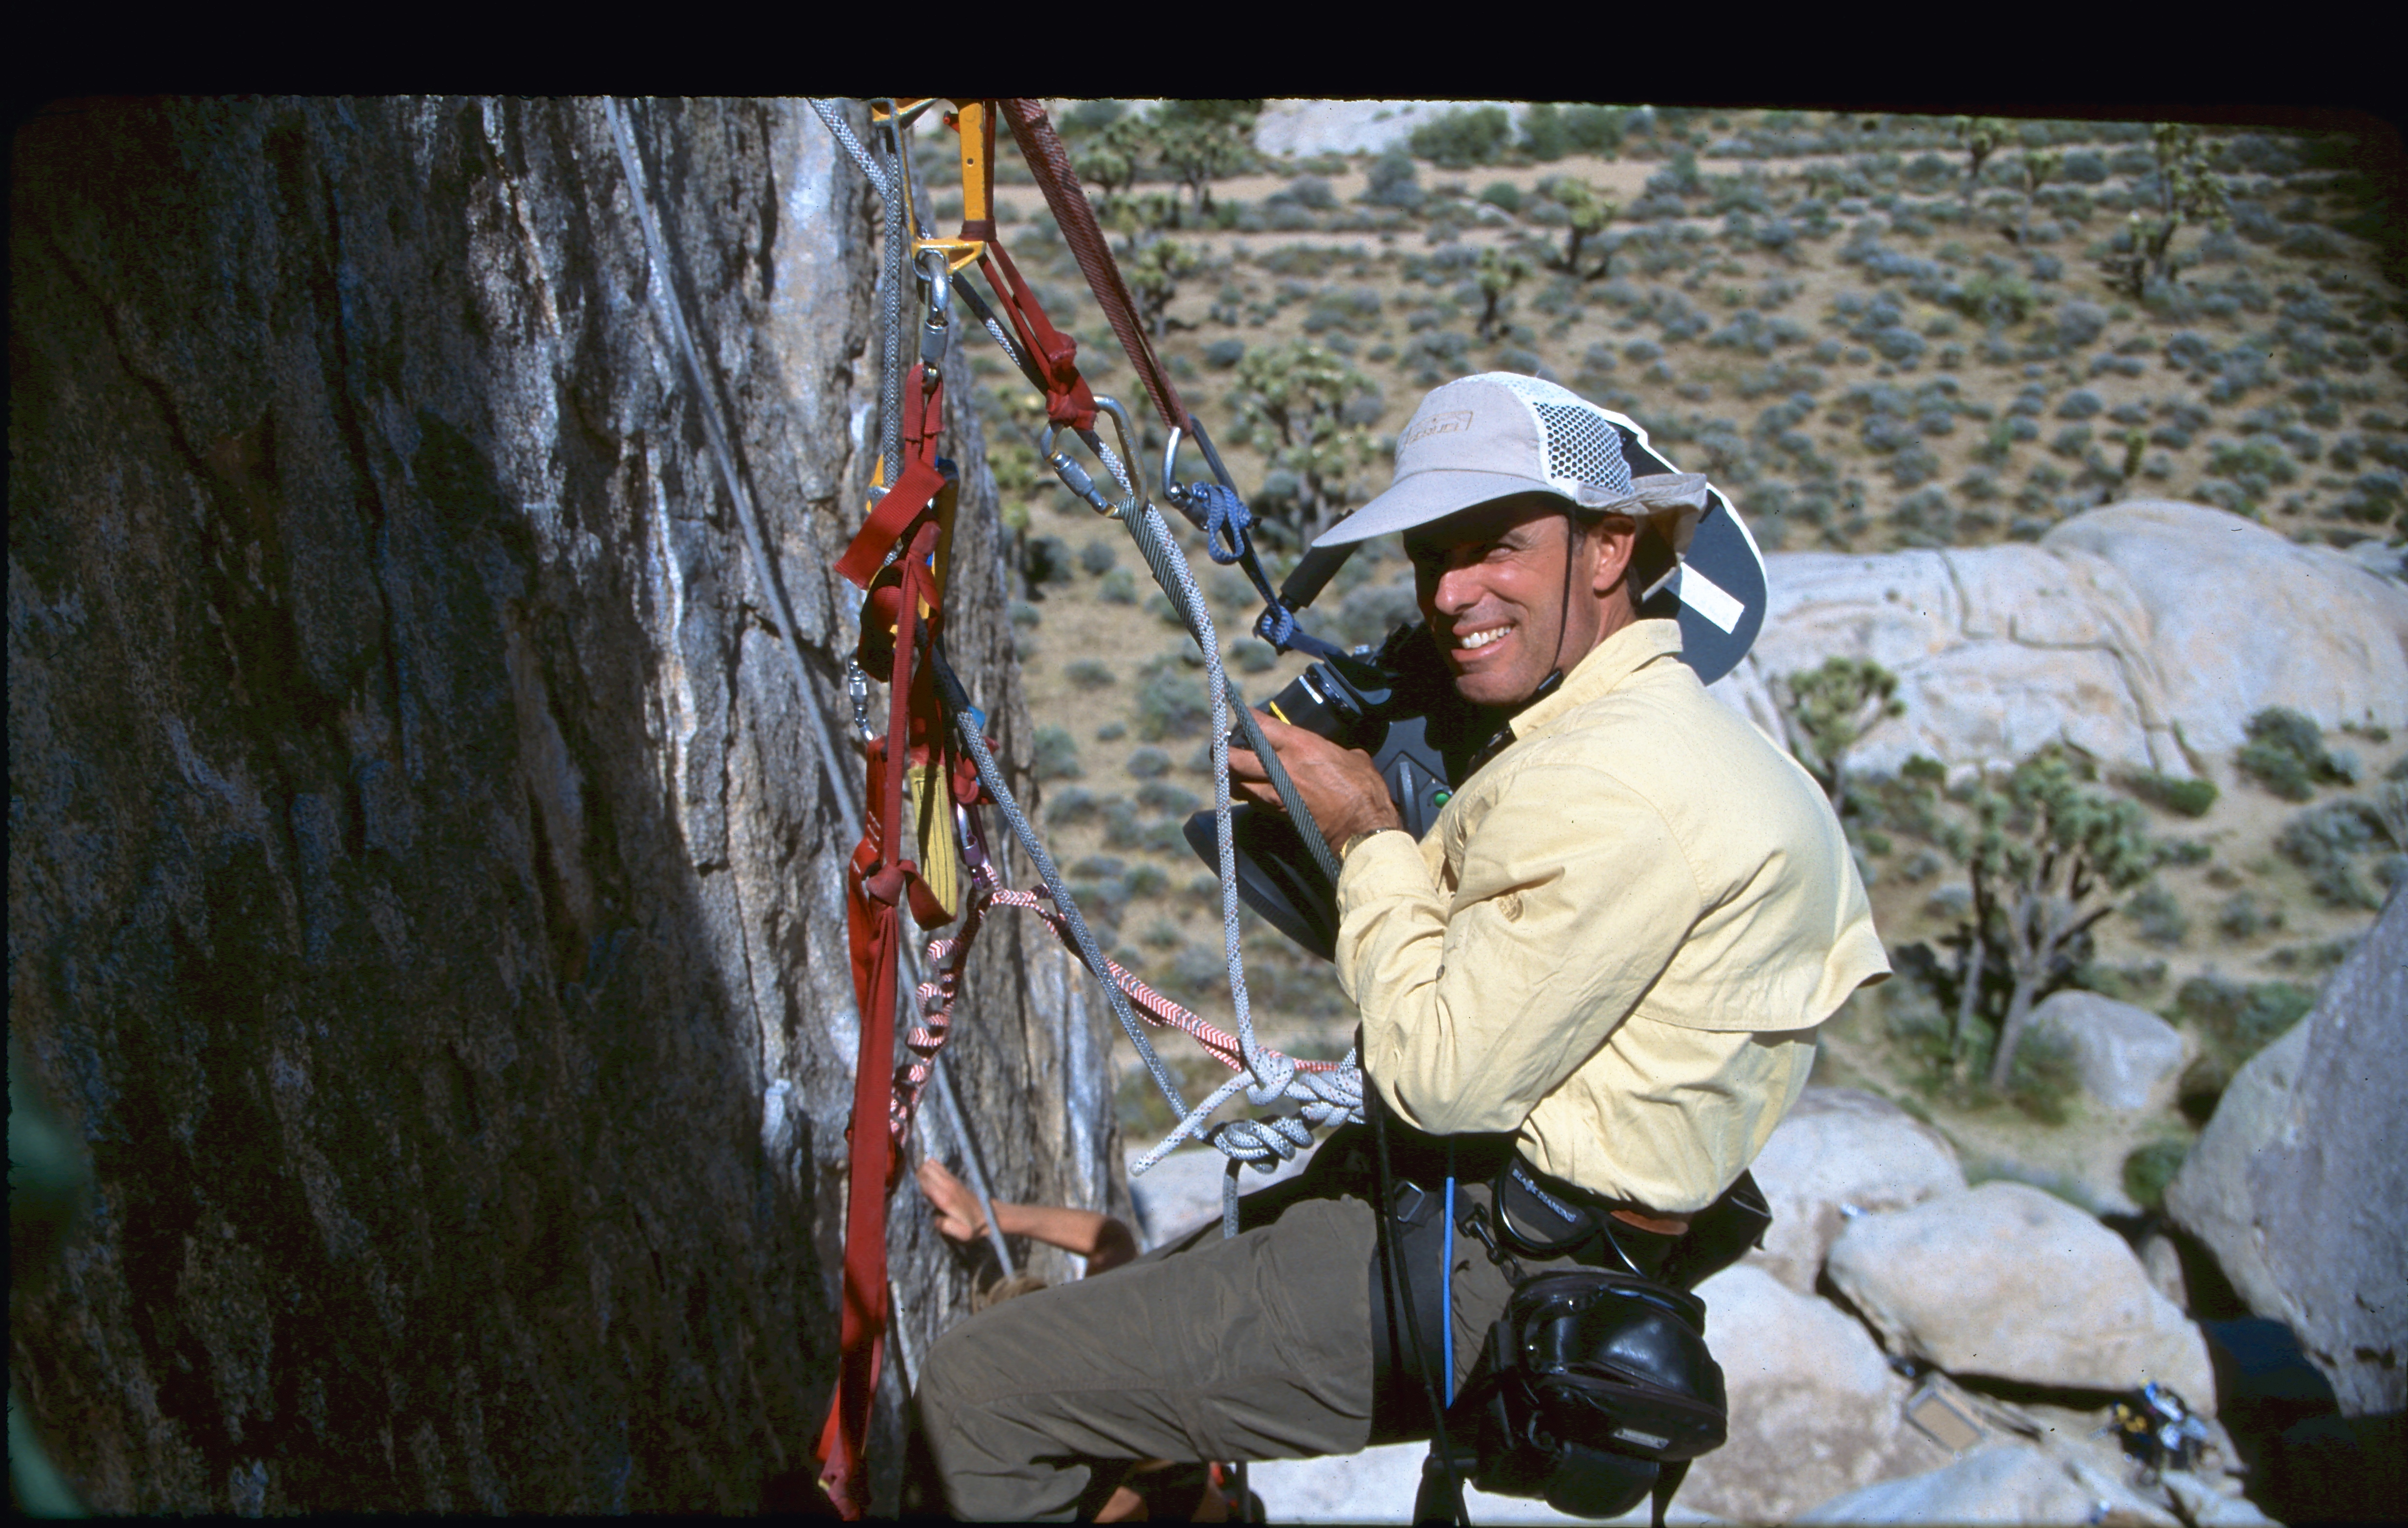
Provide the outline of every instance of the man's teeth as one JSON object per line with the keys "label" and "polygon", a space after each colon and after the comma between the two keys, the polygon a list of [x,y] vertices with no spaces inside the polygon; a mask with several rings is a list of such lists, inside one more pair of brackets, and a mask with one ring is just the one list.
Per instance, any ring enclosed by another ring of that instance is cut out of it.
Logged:
{"label": "man's teeth", "polygon": [[1458,649],[1468,651],[1484,647],[1505,636],[1512,628],[1509,625],[1490,628],[1462,636],[1458,641]]}

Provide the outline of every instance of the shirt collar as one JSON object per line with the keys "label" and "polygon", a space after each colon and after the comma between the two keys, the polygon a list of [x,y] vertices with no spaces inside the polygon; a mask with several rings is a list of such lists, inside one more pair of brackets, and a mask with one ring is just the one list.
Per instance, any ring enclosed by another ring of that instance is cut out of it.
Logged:
{"label": "shirt collar", "polygon": [[1578,706],[1610,693],[1641,670],[1667,656],[1676,656],[1684,650],[1680,627],[1676,620],[1653,618],[1637,620],[1612,634],[1583,658],[1554,691],[1510,719],[1517,742]]}

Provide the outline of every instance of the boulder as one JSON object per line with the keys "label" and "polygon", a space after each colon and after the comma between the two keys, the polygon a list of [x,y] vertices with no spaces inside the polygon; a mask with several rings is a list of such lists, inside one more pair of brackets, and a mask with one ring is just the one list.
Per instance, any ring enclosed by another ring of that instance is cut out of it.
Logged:
{"label": "boulder", "polygon": [[1524,108],[1519,103],[1412,100],[1268,100],[1254,123],[1254,144],[1265,155],[1375,154],[1404,144],[1415,129],[1436,121],[1451,110],[1500,107],[1518,119]]}
{"label": "boulder", "polygon": [[2400,1077],[2408,1072],[2408,898],[2394,893],[2371,930],[2329,979],[2309,1016],[2242,1068],[2165,1197],[2170,1215],[2208,1247],[2253,1312],[2291,1325],[2312,1360],[2329,1376],[2346,1415],[2399,1412],[2408,1398],[2408,1305],[2401,1297],[2401,1271],[2408,1263],[2408,1116],[2399,1103]]}
{"label": "boulder", "polygon": [[[2348,721],[2400,725],[2408,702],[2408,590],[2332,547],[2299,545],[2267,527],[2217,510],[2180,502],[2135,501],[2108,506],[2058,524],[2039,543],[2048,552],[2086,553],[2114,566],[2147,613],[2153,653],[2170,710],[2192,749],[2223,752],[2243,744],[2248,717],[2269,705],[2288,707],[2330,727]],[[2251,640],[2234,641],[2234,617],[2246,612]]]}
{"label": "boulder", "polygon": [[1774,1215],[1763,1246],[1747,1256],[1799,1293],[1813,1293],[1826,1254],[1852,1213],[1902,1209],[1967,1186],[1954,1150],[1942,1135],[1885,1099],[1856,1089],[1810,1088],[1773,1133],[1751,1168]]}
{"label": "boulder", "polygon": [[2214,1376],[2201,1333],[2154,1286],[2130,1247],[2093,1218],[2035,1188],[2014,1182],[1992,1182],[1892,1214],[1863,1216],[1848,1223],[1825,1262],[1828,1276],[1882,1335],[1890,1351],[1916,1355],[1949,1372],[2060,1388],[2124,1391],[2154,1379],[2172,1386],[2196,1410],[2214,1414]]}
{"label": "boulder", "polygon": [[1863,1326],[1826,1301],[1794,1291],[1764,1269],[1741,1263],[1706,1281],[1697,1291],[1707,1305],[1709,1342],[1724,1372],[1729,1398],[1729,1442],[1696,1462],[1679,1495],[1684,1506],[1743,1522],[1778,1521],[1843,1492],[1926,1468],[1945,1459],[1945,1451],[1902,1420],[1909,1382],[1892,1370]]}
{"label": "boulder", "polygon": [[2031,1011],[2028,1033],[2055,1035],[2069,1044],[2083,1088],[2100,1103],[2118,1110],[2139,1110],[2167,1103],[2190,1055],[2190,1046],[2183,1033],[2148,1010],[2095,993],[2068,988],[2051,995]]}
{"label": "boulder", "polygon": [[2174,1527],[2181,1520],[2119,1483],[2045,1449],[2018,1441],[1988,1446],[1929,1473],[1867,1486],[1789,1520],[1799,1523],[1902,1524],[2071,1524],[2111,1521]]}
{"label": "boulder", "polygon": [[[2073,743],[2109,766],[2190,775],[2192,753],[2221,753],[2242,743],[2247,717],[2271,705],[2290,706],[2330,727],[2348,722],[2408,725],[2408,588],[2338,550],[2299,546],[2251,521],[2197,505],[2148,502],[2107,506],[2059,524],[2037,544],[1854,555],[1793,552],[1768,555],[1769,617],[1754,651],[1714,692],[1778,739],[1783,733],[1766,683],[1839,656],[1870,657],[1898,674],[1904,714],[1872,726],[1850,755],[1850,769],[1885,774],[1918,753],[1962,770],[2009,765],[2049,742]],[[2232,612],[2251,611],[2252,641],[2230,641]]]}

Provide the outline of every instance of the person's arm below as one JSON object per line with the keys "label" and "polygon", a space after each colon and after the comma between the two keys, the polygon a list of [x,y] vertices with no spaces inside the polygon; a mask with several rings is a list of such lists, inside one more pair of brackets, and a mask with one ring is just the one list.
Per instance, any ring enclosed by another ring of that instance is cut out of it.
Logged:
{"label": "person's arm below", "polygon": [[[1133,1260],[1138,1250],[1129,1228],[1115,1218],[1097,1212],[1067,1207],[1016,1204],[999,1199],[991,1201],[998,1228],[1006,1235],[1025,1235],[1088,1259],[1088,1273],[1099,1273]],[[914,1175],[935,1212],[939,1232],[953,1241],[971,1242],[987,1234],[987,1224],[975,1197],[940,1161],[924,1158]]]}
{"label": "person's arm below", "polygon": [[1025,1235],[1088,1259],[1087,1271],[1092,1275],[1134,1260],[1138,1250],[1128,1227],[1115,1218],[1097,1212],[1061,1206],[1018,1204],[997,1200],[992,1202],[999,1228],[1007,1234]]}

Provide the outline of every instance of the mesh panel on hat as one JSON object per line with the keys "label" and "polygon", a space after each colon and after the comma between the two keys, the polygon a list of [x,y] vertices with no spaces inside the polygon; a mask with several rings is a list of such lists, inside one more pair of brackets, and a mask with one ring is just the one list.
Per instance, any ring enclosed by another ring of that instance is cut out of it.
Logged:
{"label": "mesh panel on hat", "polygon": [[1631,493],[1631,475],[1624,456],[1620,434],[1604,411],[1560,385],[1515,373],[1488,373],[1478,379],[1499,386],[1520,398],[1533,412],[1545,456],[1544,468],[1548,480],[1568,495],[1583,484],[1608,489],[1618,497]]}

